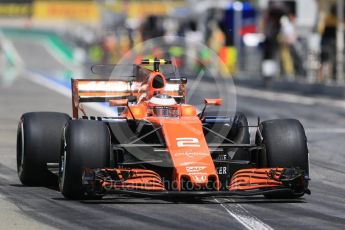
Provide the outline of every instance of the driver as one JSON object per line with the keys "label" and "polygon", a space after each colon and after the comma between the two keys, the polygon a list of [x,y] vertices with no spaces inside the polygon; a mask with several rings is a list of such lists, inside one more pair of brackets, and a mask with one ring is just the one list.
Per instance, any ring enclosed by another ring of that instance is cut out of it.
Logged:
{"label": "driver", "polygon": [[177,117],[178,115],[178,111],[175,107],[176,103],[177,104],[174,98],[169,95],[165,94],[157,94],[150,99],[149,102],[152,106],[152,115],[160,117]]}

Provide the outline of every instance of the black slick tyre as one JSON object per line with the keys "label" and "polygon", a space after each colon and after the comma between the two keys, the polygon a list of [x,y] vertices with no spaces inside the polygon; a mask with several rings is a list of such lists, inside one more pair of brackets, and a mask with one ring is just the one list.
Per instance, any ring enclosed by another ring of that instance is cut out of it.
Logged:
{"label": "black slick tyre", "polygon": [[[292,119],[279,119],[275,120],[271,120],[262,122],[259,128],[262,136],[262,140],[256,140],[257,143],[261,144],[262,150],[259,154],[259,166],[264,167],[273,168],[277,167],[290,168],[298,168],[304,170],[306,176],[309,176],[309,168],[308,153],[307,140],[303,126],[298,120]],[[266,194],[266,198],[297,198],[303,195],[294,195],[290,193]],[[257,139],[259,136],[257,133]]]}
{"label": "black slick tyre", "polygon": [[92,194],[88,194],[82,183],[82,177],[85,168],[102,168],[109,167],[110,155],[110,136],[108,128],[103,122],[87,120],[71,120],[66,128],[63,139],[64,145],[64,149],[61,153],[59,172],[59,186],[61,191],[65,198],[70,199],[82,199],[92,197]]}
{"label": "black slick tyre", "polygon": [[48,163],[58,164],[62,146],[61,143],[61,137],[64,128],[70,118],[67,114],[52,112],[32,112],[23,114],[18,125],[17,136],[17,169],[19,178],[22,184],[29,186],[40,186],[57,185],[57,178],[55,175],[48,171],[47,164]]}

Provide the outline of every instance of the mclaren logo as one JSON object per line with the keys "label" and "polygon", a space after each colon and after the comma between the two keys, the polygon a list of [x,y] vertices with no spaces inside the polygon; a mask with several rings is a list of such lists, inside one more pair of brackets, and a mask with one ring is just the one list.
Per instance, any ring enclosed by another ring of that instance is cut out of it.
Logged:
{"label": "mclaren logo", "polygon": [[204,152],[190,152],[186,151],[188,152],[178,152],[173,155],[176,157],[186,156],[191,158],[196,157],[205,157],[210,156],[210,153]]}

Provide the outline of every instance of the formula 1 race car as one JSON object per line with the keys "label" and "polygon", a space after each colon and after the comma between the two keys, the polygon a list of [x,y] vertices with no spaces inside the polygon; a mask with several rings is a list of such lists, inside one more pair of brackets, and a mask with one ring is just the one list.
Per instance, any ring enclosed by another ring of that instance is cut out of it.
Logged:
{"label": "formula 1 race car", "polygon": [[[82,199],[100,197],[109,193],[120,193],[149,196],[198,196],[263,195],[270,198],[296,198],[310,192],[308,188],[309,172],[307,143],[304,129],[299,121],[292,119],[271,120],[262,122],[258,119],[255,143],[251,143],[248,122],[244,114],[238,112],[234,113],[229,112],[225,113],[209,111],[208,107],[222,105],[222,99],[204,99],[205,107],[199,114],[195,106],[185,103],[187,78],[166,77],[160,70],[160,65],[170,65],[171,61],[163,59],[146,59],[133,67],[129,80],[72,79],[72,99],[73,119],[66,114],[51,112],[36,112],[23,114],[19,123],[17,139],[17,162],[19,178],[24,185],[44,186],[58,184],[61,192],[67,199]],[[104,102],[111,108],[118,108],[120,116],[103,117],[86,115],[82,104],[86,102]]]}

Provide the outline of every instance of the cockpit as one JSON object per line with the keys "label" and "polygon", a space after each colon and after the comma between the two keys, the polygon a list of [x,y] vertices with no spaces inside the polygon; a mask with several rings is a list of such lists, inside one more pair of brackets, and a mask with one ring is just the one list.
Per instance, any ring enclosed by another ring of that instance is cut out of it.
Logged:
{"label": "cockpit", "polygon": [[156,94],[158,95],[154,95],[149,101],[149,104],[148,113],[150,116],[163,117],[177,117],[180,115],[179,108],[174,98],[169,95],[165,94]]}

